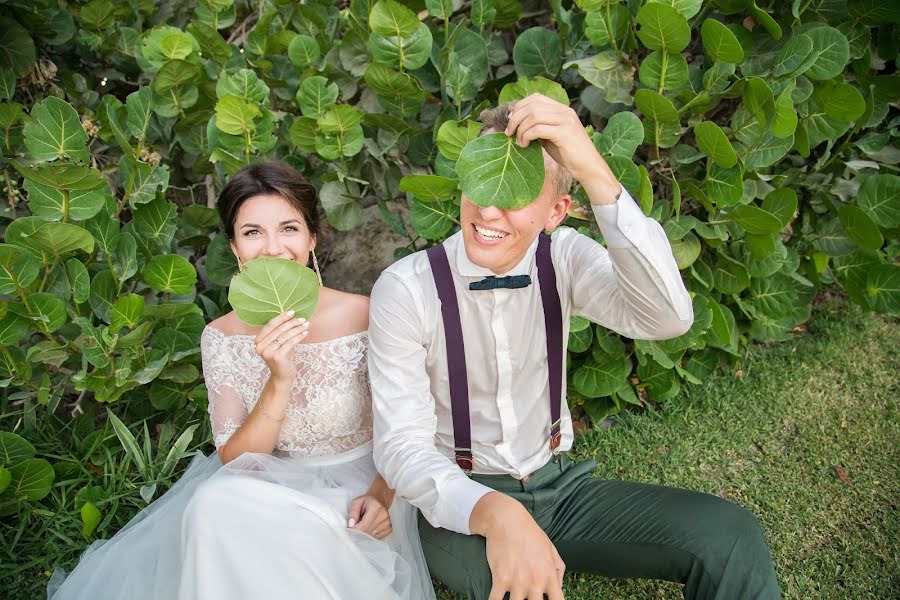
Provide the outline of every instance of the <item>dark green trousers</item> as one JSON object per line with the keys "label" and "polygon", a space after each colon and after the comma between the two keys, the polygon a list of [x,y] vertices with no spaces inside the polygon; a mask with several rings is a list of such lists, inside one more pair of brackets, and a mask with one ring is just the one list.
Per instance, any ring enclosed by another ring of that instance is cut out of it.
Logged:
{"label": "dark green trousers", "polygon": [[[774,568],[761,526],[753,514],[741,507],[711,495],[675,488],[590,477],[597,464],[591,461],[574,464],[561,454],[524,482],[508,476],[471,476],[476,480],[521,502],[555,545],[569,571],[586,572],[612,577],[661,579],[683,583],[685,598],[727,600],[781,598]],[[444,529],[434,528],[421,517],[419,523],[424,552],[432,576],[470,600],[486,600],[493,582],[486,557],[485,538],[476,535],[466,536]]]}

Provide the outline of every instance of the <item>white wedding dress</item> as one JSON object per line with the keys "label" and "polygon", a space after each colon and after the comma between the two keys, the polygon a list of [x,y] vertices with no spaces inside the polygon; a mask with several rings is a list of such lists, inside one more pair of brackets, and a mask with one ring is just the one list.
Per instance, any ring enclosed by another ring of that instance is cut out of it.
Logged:
{"label": "white wedding dress", "polygon": [[[298,373],[275,451],[271,454],[245,454],[224,466],[216,454],[195,457],[184,475],[169,491],[138,514],[110,540],[92,543],[68,578],[56,572],[48,585],[48,598],[55,600],[161,600],[326,599],[331,600],[382,599],[427,600],[435,597],[418,538],[415,509],[397,496],[390,509],[393,533],[382,541],[347,527],[349,504],[367,490],[376,474],[371,454],[372,420],[366,356],[368,339],[364,332],[328,341],[297,345]],[[238,428],[256,404],[270,371],[255,351],[252,335],[227,336],[208,325],[201,337],[203,372],[209,392],[209,410],[216,447],[222,445]]]}

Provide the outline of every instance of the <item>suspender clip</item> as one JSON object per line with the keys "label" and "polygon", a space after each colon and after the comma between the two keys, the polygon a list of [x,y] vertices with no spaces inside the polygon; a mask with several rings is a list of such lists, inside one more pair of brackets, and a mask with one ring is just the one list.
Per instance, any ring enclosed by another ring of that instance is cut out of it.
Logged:
{"label": "suspender clip", "polygon": [[469,475],[473,472],[474,466],[474,460],[471,449],[467,448],[455,448],[455,461],[459,468]]}
{"label": "suspender clip", "polygon": [[555,456],[558,455],[561,442],[562,433],[561,432],[561,419],[559,419],[551,425],[551,433],[549,445],[551,453]]}

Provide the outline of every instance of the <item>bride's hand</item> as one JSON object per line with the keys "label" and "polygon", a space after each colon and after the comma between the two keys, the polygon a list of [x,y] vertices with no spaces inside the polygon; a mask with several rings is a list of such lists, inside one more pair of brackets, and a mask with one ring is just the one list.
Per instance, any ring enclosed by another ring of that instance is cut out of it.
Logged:
{"label": "bride's hand", "polygon": [[383,500],[374,495],[367,494],[356,498],[351,504],[349,514],[348,527],[367,533],[378,539],[383,539],[392,533],[392,526],[388,510],[385,506]]}
{"label": "bride's hand", "polygon": [[295,312],[291,310],[271,319],[255,337],[256,351],[263,359],[269,368],[273,380],[292,383],[297,374],[297,366],[294,360],[294,349],[308,334],[309,322],[302,318],[292,318]]}

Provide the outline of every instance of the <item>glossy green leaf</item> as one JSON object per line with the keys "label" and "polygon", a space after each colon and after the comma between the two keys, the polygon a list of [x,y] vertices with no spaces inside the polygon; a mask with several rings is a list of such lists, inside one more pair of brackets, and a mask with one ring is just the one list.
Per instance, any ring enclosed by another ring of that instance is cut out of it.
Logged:
{"label": "glossy green leaf", "polygon": [[323,184],[319,192],[319,198],[325,210],[329,223],[337,230],[344,231],[356,228],[362,223],[363,217],[362,203],[355,186],[336,181],[331,181]]}
{"label": "glossy green leaf", "polygon": [[302,71],[314,65],[318,62],[321,55],[321,50],[315,38],[309,35],[299,34],[292,39],[288,48],[288,56],[292,64]]}
{"label": "glossy green leaf", "polygon": [[900,267],[893,265],[880,265],[871,269],[868,273],[866,281],[866,294],[873,309],[878,312],[895,316],[900,314]]}
{"label": "glossy green leaf", "polygon": [[540,143],[533,143],[524,148],[518,146],[514,138],[501,133],[490,133],[470,141],[461,151],[456,168],[460,176],[460,188],[468,200],[480,206],[497,206],[506,210],[523,207],[537,198],[543,186],[545,171],[542,149]]}
{"label": "glossy green leaf", "polygon": [[597,398],[610,395],[622,386],[627,384],[627,377],[630,373],[632,365],[629,359],[623,355],[605,354],[592,358],[574,372],[572,380],[574,387],[578,393],[588,398]]}
{"label": "glossy green leaf", "polygon": [[480,131],[481,125],[474,121],[469,120],[461,123],[454,121],[447,121],[442,124],[438,131],[436,139],[436,143],[441,154],[450,160],[454,161],[458,160],[462,149],[470,142],[478,137]]}
{"label": "glossy green leaf", "polygon": [[694,133],[699,148],[705,155],[709,157],[717,164],[727,169],[734,167],[737,162],[737,156],[730,142],[725,134],[719,126],[710,121],[704,121],[694,126]]}
{"label": "glossy green leaf", "polygon": [[308,117],[317,118],[325,111],[327,107],[336,102],[339,94],[339,87],[334,83],[329,83],[326,78],[318,75],[304,79],[299,88],[297,95],[297,101],[304,116]]}
{"label": "glossy green leaf", "polygon": [[246,268],[231,280],[228,297],[229,302],[241,320],[251,325],[265,325],[273,318],[293,309],[296,317],[310,318],[315,311],[319,295],[319,286],[317,277],[314,271],[292,260],[280,258],[260,257],[246,262]]}
{"label": "glossy green leaf", "polygon": [[519,78],[516,82],[506,84],[501,90],[498,101],[501,104],[518,100],[523,99],[532,94],[539,93],[568,106],[570,104],[568,96],[564,88],[558,83],[540,76],[534,77],[525,77]]}
{"label": "glossy green leaf", "polygon": [[630,159],[643,141],[645,136],[643,125],[638,117],[630,112],[619,112],[610,117],[600,134],[597,146],[598,151],[605,156],[622,156]]}
{"label": "glossy green leaf", "polygon": [[35,458],[29,458],[13,466],[10,470],[11,481],[4,493],[15,498],[32,502],[40,500],[49,494],[55,477],[55,472],[49,462],[43,459]]}
{"label": "glossy green leaf", "polygon": [[415,14],[411,10],[395,0],[378,0],[372,8],[369,17],[369,26],[372,31],[384,36],[408,37],[418,28],[419,22]]}
{"label": "glossy green leaf", "polygon": [[748,233],[759,234],[776,233],[781,230],[782,224],[778,217],[762,209],[752,205],[739,205],[732,210],[729,214],[729,218],[743,227]]}
{"label": "glossy green leaf", "polygon": [[888,174],[872,175],[865,178],[859,190],[857,201],[860,208],[878,225],[885,228],[893,228],[900,227],[900,177]]}
{"label": "glossy green leaf", "polygon": [[634,98],[635,104],[640,111],[647,117],[657,122],[669,122],[676,123],[678,120],[678,114],[671,100],[654,91],[645,89],[641,89],[636,92]]}
{"label": "glossy green leaf", "polygon": [[828,80],[840,74],[844,69],[849,60],[849,43],[846,37],[838,30],[829,26],[819,26],[807,32],[813,44],[813,50],[817,55],[815,61],[804,74],[809,78],[817,81]]}
{"label": "glossy green leaf", "polygon": [[641,62],[639,74],[641,83],[649,87],[656,88],[660,91],[677,89],[682,87],[687,82],[689,73],[687,61],[678,53],[654,51]]}
{"label": "glossy green leaf", "polygon": [[152,257],[142,271],[142,277],[145,283],[157,291],[176,294],[187,294],[193,291],[197,281],[197,273],[192,264],[186,259],[180,255],[166,254]]}
{"label": "glossy green leaf", "polygon": [[650,49],[679,53],[690,43],[691,33],[687,21],[683,15],[670,6],[652,2],[641,7],[637,14],[637,22],[639,26],[637,34],[642,43]]}
{"label": "glossy green leaf", "polygon": [[562,65],[562,43],[558,34],[548,29],[541,27],[533,27],[520,34],[516,39],[513,51],[513,56],[516,72],[520,77],[534,77],[538,76],[554,78],[558,75]]}
{"label": "glossy green leaf", "polygon": [[216,125],[222,132],[232,135],[247,135],[255,129],[254,121],[261,116],[260,108],[246,100],[237,96],[229,95],[219,99],[216,105]]}
{"label": "glossy green leaf", "polygon": [[449,198],[455,194],[457,190],[457,185],[455,180],[434,175],[410,175],[402,178],[399,185],[400,191],[411,193],[417,198],[424,201],[433,200],[444,200]]}
{"label": "glossy green leaf", "polygon": [[707,54],[712,60],[730,63],[740,63],[744,57],[743,47],[729,28],[716,19],[708,18],[703,23],[701,27],[701,39]]}
{"label": "glossy green leaf", "polygon": [[77,111],[65,101],[53,96],[49,96],[34,106],[31,112],[31,119],[24,127],[25,144],[31,154],[40,161],[62,160],[68,158],[86,162],[89,158],[87,147],[88,138],[81,124]]}

